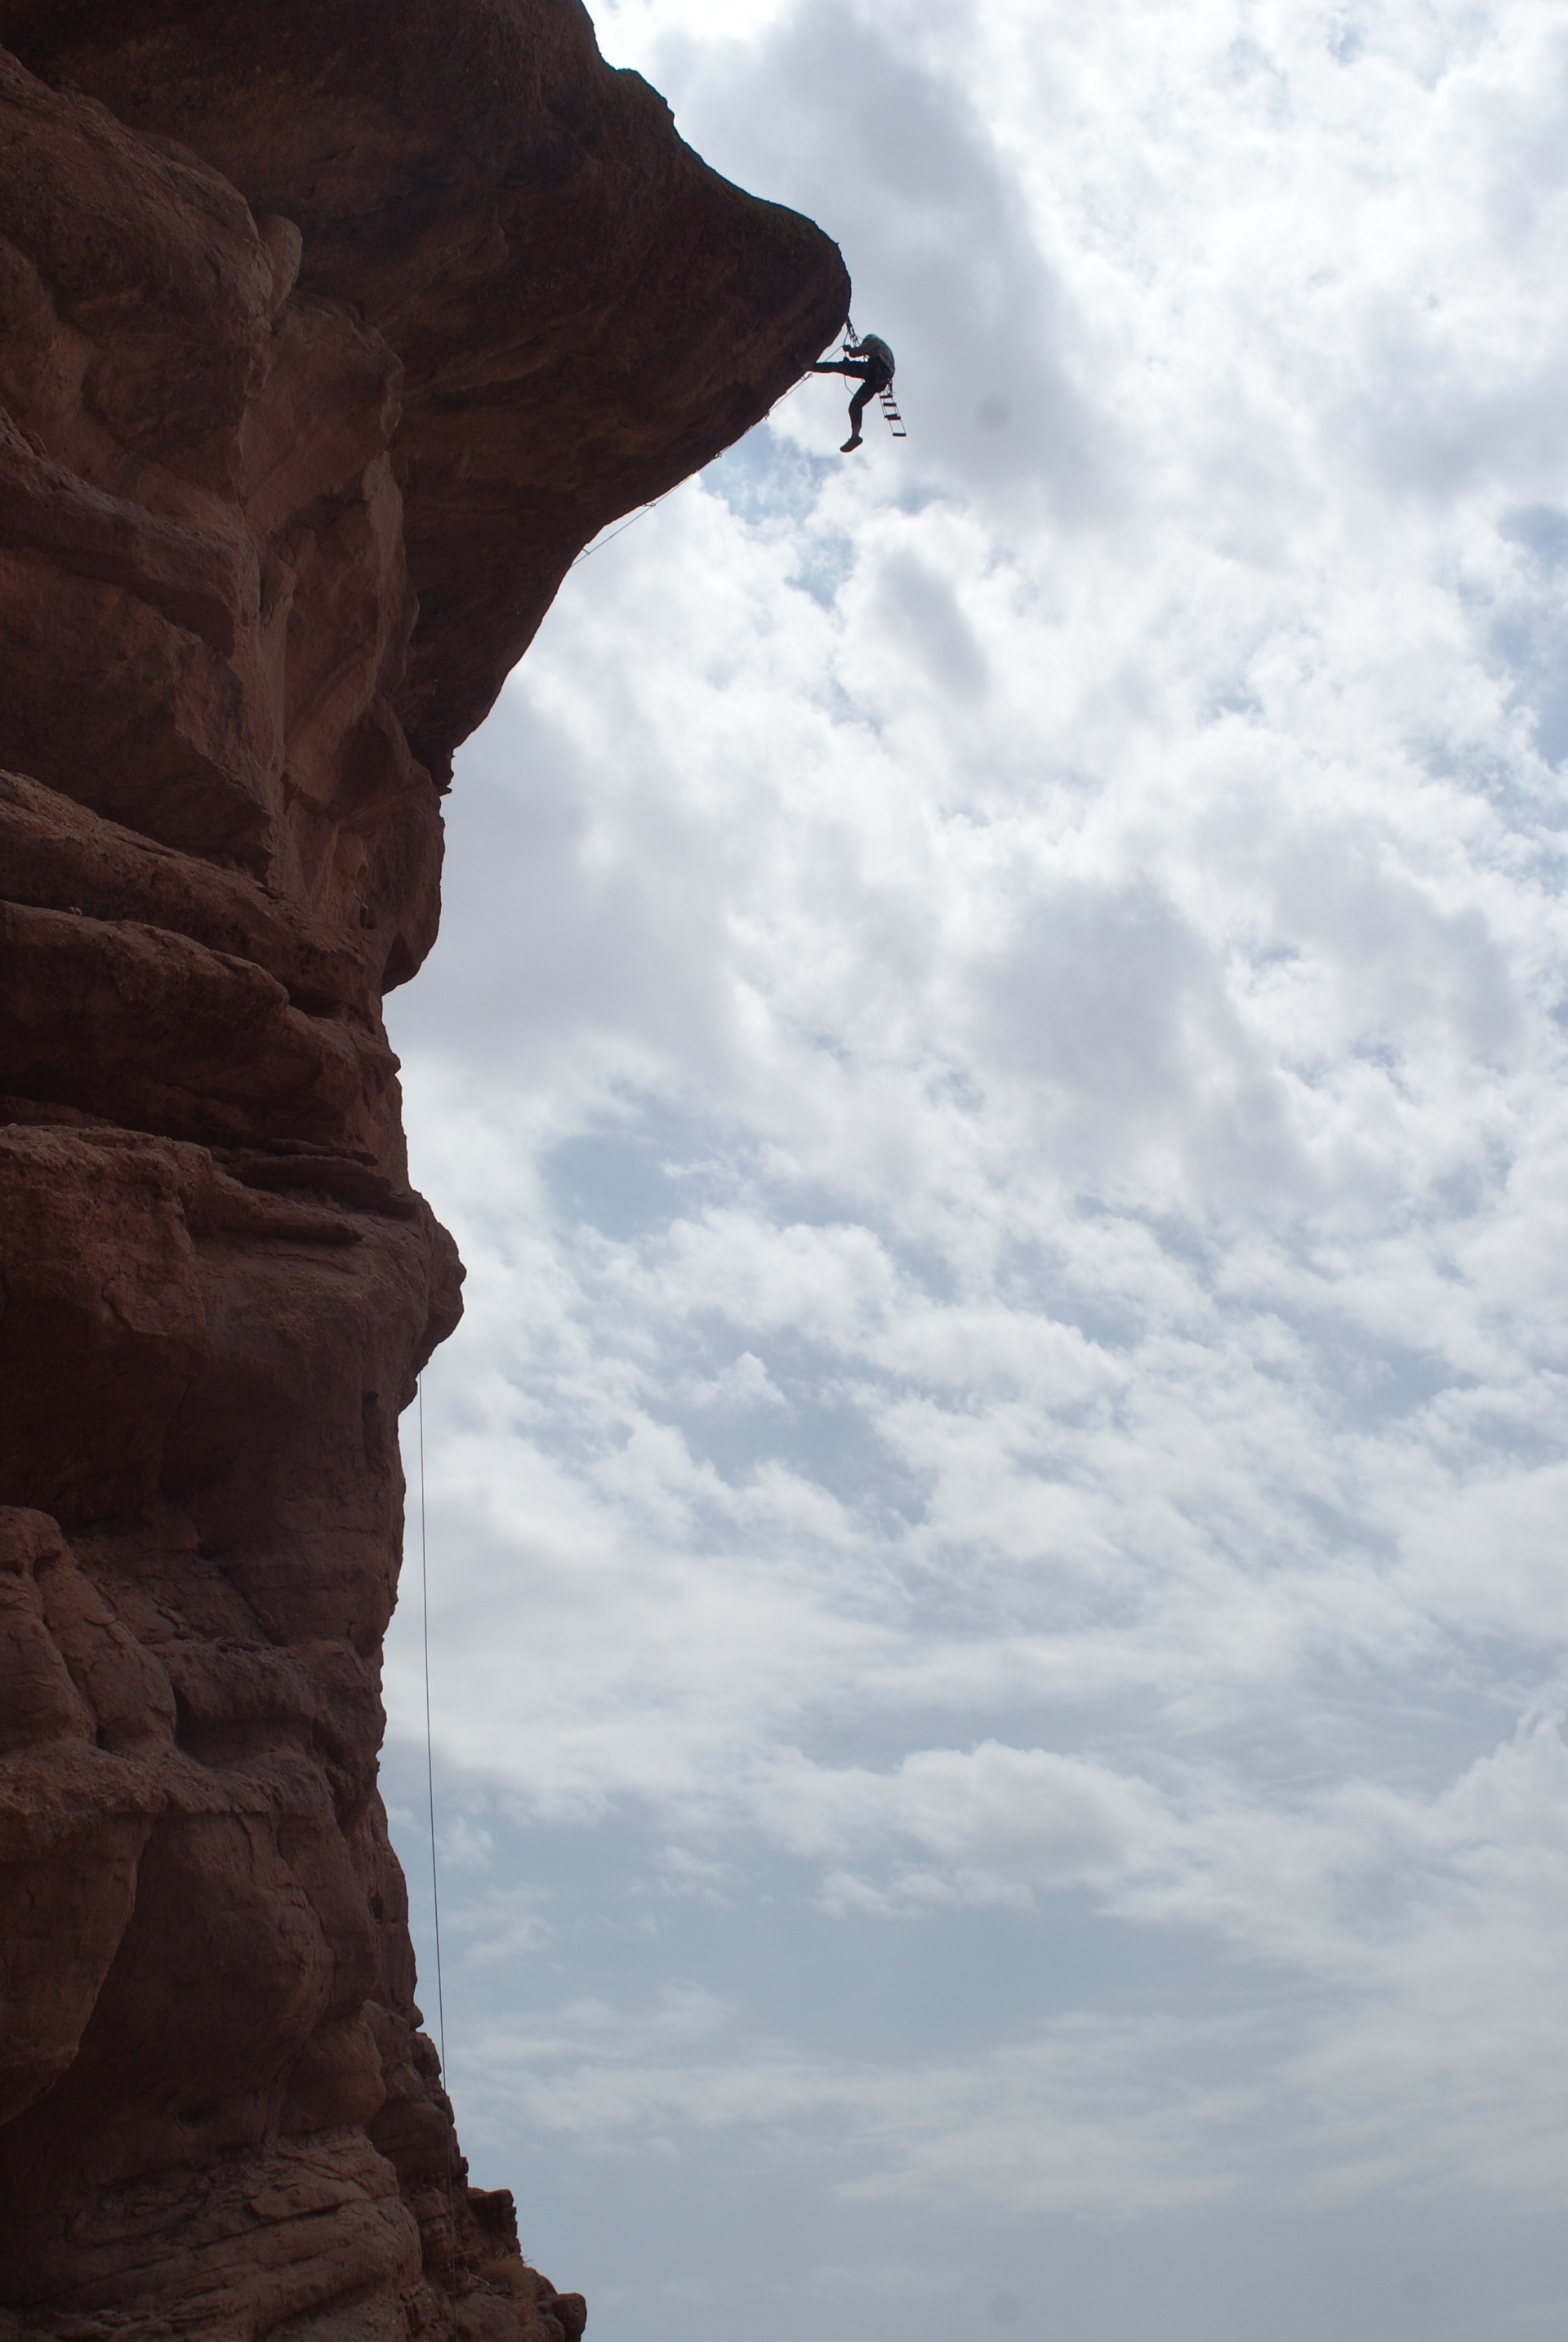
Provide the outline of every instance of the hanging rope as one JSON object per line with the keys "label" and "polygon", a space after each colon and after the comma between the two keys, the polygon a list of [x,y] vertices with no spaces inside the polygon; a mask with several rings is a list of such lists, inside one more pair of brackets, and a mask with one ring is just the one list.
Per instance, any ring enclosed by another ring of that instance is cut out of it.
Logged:
{"label": "hanging rope", "polygon": [[[673,491],[668,490],[634,512],[607,535],[600,536],[578,553],[570,565],[568,573],[612,542],[646,515],[658,507]],[[787,396],[793,389],[810,377],[811,368],[807,367],[784,395]],[[847,347],[853,347],[856,340],[852,321],[846,321]]]}
{"label": "hanging rope", "polygon": [[[422,1610],[427,1753],[427,1782],[435,1968],[437,1989],[438,2043],[443,2082],[450,2099],[445,2043],[435,1823],[431,1688],[423,1383],[421,1377],[417,1384]],[[448,2209],[454,2337],[456,2332],[458,2295],[456,2242],[452,2161],[452,2124],[445,2124],[445,2189]]]}
{"label": "hanging rope", "polygon": [[[643,517],[659,506],[673,491],[669,489],[634,512],[607,535],[602,535],[580,551],[569,566],[569,572],[613,542]],[[846,348],[853,348],[856,339],[852,321],[845,321]],[[810,378],[812,369],[808,366],[783,395],[787,395],[803,382]]]}
{"label": "hanging rope", "polygon": [[601,536],[579,553],[570,566],[574,567],[607,545],[663,502],[667,492],[641,507],[607,535]]}

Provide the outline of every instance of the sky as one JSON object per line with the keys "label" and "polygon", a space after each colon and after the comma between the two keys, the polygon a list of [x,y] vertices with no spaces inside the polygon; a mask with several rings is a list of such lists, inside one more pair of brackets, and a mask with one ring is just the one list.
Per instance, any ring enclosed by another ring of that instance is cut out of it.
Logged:
{"label": "sky", "polygon": [[425,1806],[418,1411],[404,1416],[411,1562],[388,1649],[386,1792],[473,2178],[515,2189],[529,2257],[587,2297],[596,2342],[1553,2342],[1568,2334],[1568,7],[1560,0],[1244,5],[1243,0],[604,0],[600,46],[667,95],[684,136],[726,176],[814,215],[845,250],[858,325],[892,344],[907,434],[841,458],[844,385],[807,379],[746,440],[582,562],[456,772],[441,942],[390,1009],[416,1176],[468,1262],[466,1319],[425,1373],[422,1406],[443,1991],[436,2012]]}

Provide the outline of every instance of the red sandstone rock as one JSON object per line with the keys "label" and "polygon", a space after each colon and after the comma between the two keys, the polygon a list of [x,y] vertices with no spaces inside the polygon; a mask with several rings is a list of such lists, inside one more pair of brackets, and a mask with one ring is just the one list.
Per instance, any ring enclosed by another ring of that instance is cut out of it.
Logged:
{"label": "red sandstone rock", "polygon": [[381,994],[416,970],[437,923],[443,777],[585,540],[748,428],[833,335],[848,305],[838,255],[809,224],[729,188],[684,148],[654,93],[604,65],[574,0],[1,1],[0,282],[0,2342],[37,2336],[404,2337],[452,2333],[467,2336],[578,2342],[584,2307],[521,2263],[510,2196],[468,2189],[434,2050],[419,2028],[404,1888],[375,1787],[381,1640],[395,1596],[404,1497],[394,1428],[422,1363],[456,1320],[461,1268],[407,1176]]}

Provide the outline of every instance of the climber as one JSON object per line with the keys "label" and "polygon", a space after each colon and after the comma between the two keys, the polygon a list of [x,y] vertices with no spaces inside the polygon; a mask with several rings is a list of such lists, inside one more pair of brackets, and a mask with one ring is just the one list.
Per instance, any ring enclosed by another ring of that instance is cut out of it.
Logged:
{"label": "climber", "polygon": [[869,401],[890,386],[894,375],[894,359],[889,345],[874,335],[867,335],[847,347],[847,354],[839,360],[814,362],[810,371],[824,373],[835,372],[858,380],[861,385],[851,400],[849,410],[851,434],[840,452],[848,453],[862,445],[861,418]]}

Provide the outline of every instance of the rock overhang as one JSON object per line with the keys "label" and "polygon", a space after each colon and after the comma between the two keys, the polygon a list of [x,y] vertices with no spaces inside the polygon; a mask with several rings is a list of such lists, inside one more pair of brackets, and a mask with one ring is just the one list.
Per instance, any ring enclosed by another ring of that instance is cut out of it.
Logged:
{"label": "rock overhang", "polygon": [[436,932],[442,833],[437,779],[531,637],[571,558],[606,522],[664,491],[752,425],[837,329],[849,300],[838,252],[810,223],[734,189],[692,155],[648,85],[604,65],[576,0],[0,0],[0,2337],[99,2332],[413,2337],[441,2327],[454,2281],[466,2333],[577,2342],[583,2304],[522,2266],[509,2195],[468,2188],[434,2049],[419,2029],[405,1891],[377,1790],[380,1637],[395,1596],[403,1524],[395,1416],[460,1308],[456,1251],[410,1185],[381,996],[414,973]]}
{"label": "rock overhang", "polygon": [[604,62],[586,11],[574,0],[287,0],[237,10],[226,0],[0,0],[0,39],[40,78],[96,97],[119,121],[190,149],[242,193],[257,220],[288,220],[303,237],[298,292],[343,305],[394,355],[402,372],[393,461],[403,495],[411,580],[420,605],[398,702],[415,755],[441,777],[530,640],[572,559],[608,521],[665,491],[753,427],[833,336],[849,309],[849,284],[838,249],[810,220],[734,188],[685,146],[664,100],[637,74]]}

